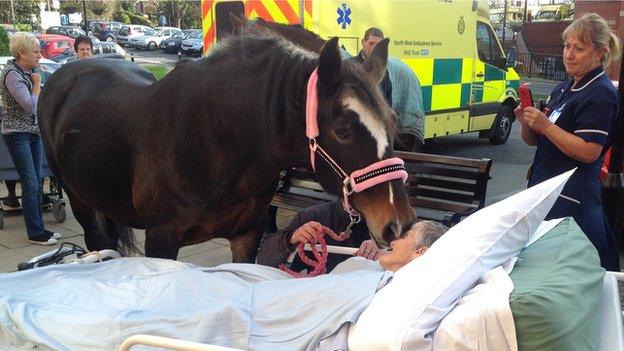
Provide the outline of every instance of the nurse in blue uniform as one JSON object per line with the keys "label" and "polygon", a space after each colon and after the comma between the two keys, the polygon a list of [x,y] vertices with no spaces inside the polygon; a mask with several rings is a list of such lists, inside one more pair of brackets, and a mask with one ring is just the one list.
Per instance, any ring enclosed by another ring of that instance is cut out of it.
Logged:
{"label": "nurse in blue uniform", "polygon": [[572,22],[563,33],[564,49],[563,58],[566,72],[573,78],[558,85],[550,95],[544,113],[533,107],[515,109],[516,115],[521,125],[521,137],[529,145],[538,146],[529,177],[529,187],[576,167],[576,171],[563,190],[561,195],[548,215],[547,219],[572,216],[597,249],[600,256],[602,266],[608,270],[619,271],[619,260],[614,235],[603,212],[599,174],[604,152],[611,141],[618,113],[618,93],[603,69],[620,56],[621,45],[618,37],[613,34],[605,20],[597,14],[589,13]]}

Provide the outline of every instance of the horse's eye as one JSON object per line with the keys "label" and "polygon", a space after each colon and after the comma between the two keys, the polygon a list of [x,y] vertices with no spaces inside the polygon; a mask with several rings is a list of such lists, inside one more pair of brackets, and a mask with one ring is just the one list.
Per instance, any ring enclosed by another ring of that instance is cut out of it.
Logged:
{"label": "horse's eye", "polygon": [[340,128],[335,129],[335,134],[341,139],[348,139],[349,137],[349,131],[348,129],[344,127],[340,127]]}

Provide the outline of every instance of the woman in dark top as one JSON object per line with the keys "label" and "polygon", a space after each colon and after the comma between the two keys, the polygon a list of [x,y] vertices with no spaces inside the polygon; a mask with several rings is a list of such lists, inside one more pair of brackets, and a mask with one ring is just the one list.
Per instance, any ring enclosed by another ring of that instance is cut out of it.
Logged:
{"label": "woman in dark top", "polygon": [[572,216],[597,249],[601,259],[602,266],[609,270],[619,271],[619,260],[614,235],[607,222],[603,211],[600,185],[598,176],[604,153],[612,138],[612,133],[618,114],[618,98],[616,90],[603,69],[620,56],[621,44],[604,19],[596,14],[588,13],[571,23],[563,33],[564,47],[563,57],[566,71],[572,78],[558,85],[549,97],[544,112],[532,107],[516,108],[516,115],[521,125],[521,137],[528,144],[537,147],[528,182],[529,187],[573,168],[578,168],[567,184],[546,219]]}

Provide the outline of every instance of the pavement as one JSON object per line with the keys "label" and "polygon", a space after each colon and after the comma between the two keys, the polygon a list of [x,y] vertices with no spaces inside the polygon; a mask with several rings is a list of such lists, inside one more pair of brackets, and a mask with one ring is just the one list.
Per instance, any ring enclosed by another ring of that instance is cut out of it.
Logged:
{"label": "pavement", "polygon": [[[0,272],[10,272],[17,271],[17,265],[22,262],[26,262],[34,257],[59,248],[61,243],[66,242],[78,245],[86,250],[82,228],[73,214],[69,203],[66,199],[66,218],[64,222],[60,223],[56,221],[51,210],[44,211],[44,224],[46,229],[63,234],[57,245],[45,246],[28,243],[23,217],[20,211],[4,212],[4,227],[0,229]],[[207,267],[232,262],[232,256],[228,239],[217,238],[206,242],[181,248],[178,257],[179,261],[188,262]],[[279,209],[277,217],[278,227],[283,228],[292,218],[295,212]],[[140,248],[144,248],[145,231],[134,229],[135,236]],[[0,198],[7,196],[5,187],[1,185]],[[21,193],[18,182],[17,194]],[[43,189],[48,189],[47,183]]]}
{"label": "pavement", "polygon": [[[76,244],[86,249],[82,229],[71,211],[69,204],[67,204],[67,219],[62,223],[58,223],[50,211],[44,211],[44,221],[46,229],[63,234],[58,244],[51,246],[44,246],[28,243],[22,213],[5,213],[4,220],[4,227],[0,232],[0,272],[9,272],[16,271],[19,263],[27,261],[36,256],[58,248],[60,243],[65,242]],[[224,263],[231,262],[232,258],[228,240],[222,239],[215,239],[207,242],[181,248],[179,255],[179,260],[205,266],[213,266]],[[145,239],[145,234],[143,230],[134,230],[138,243],[142,249]]]}

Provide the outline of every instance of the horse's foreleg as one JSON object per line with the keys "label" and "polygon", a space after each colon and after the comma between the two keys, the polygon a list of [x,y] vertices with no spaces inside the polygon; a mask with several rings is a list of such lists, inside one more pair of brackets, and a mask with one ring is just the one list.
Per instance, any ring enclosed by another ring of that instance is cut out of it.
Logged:
{"label": "horse's foreleg", "polygon": [[69,200],[73,214],[83,229],[84,233],[84,240],[88,250],[91,251],[97,251],[105,249],[117,249],[117,242],[109,239],[105,233],[101,233],[97,225],[95,210],[69,193],[66,194]]}
{"label": "horse's foreleg", "polygon": [[263,232],[263,227],[255,227],[247,231],[239,234],[230,239],[233,262],[238,263],[254,263],[259,245]]}
{"label": "horse's foreleg", "polygon": [[172,226],[160,226],[158,227],[149,228],[146,230],[145,255],[148,257],[172,259],[177,259],[179,249],[182,245],[182,239],[183,233],[181,233]]}

